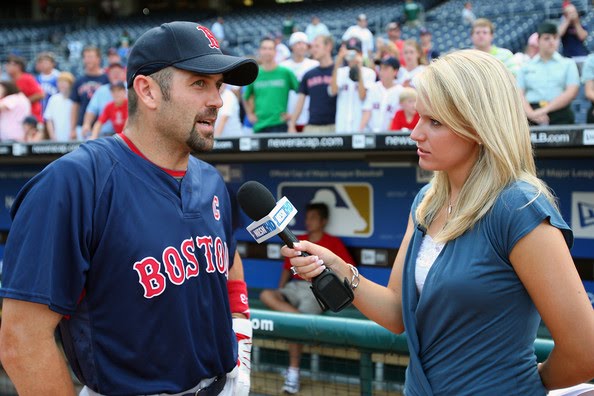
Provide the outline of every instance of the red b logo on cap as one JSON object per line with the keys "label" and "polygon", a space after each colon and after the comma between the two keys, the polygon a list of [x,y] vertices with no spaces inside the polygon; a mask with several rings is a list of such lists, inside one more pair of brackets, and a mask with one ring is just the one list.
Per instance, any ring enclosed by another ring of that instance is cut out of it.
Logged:
{"label": "red b logo on cap", "polygon": [[209,47],[212,48],[220,49],[220,48],[219,44],[214,35],[208,28],[198,25],[200,26],[196,26],[197,29],[204,33],[204,34],[209,41]]}

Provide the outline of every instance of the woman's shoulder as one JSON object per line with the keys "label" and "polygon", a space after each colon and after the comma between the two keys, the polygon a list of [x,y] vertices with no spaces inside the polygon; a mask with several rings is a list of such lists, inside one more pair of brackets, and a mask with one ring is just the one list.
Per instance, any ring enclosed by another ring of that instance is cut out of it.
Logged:
{"label": "woman's shoulder", "polygon": [[516,209],[527,205],[539,198],[545,198],[545,197],[538,187],[530,183],[523,181],[514,181],[504,188],[496,200],[496,204],[502,204]]}
{"label": "woman's shoulder", "polygon": [[537,186],[525,181],[515,181],[506,187],[498,197],[490,214],[486,217],[487,221],[511,230],[519,230],[517,235],[522,236],[527,232],[546,220],[553,226],[561,230],[567,245],[571,247],[573,243],[573,236],[567,223],[563,218],[551,196],[547,191],[543,190],[546,186]]}
{"label": "woman's shoulder", "polygon": [[[515,181],[506,187],[498,196],[494,204],[492,213],[500,215],[511,216],[510,221],[517,221],[522,216],[526,216],[528,212],[533,216],[541,218],[550,218],[553,220],[560,220],[558,224],[561,224],[561,216],[554,201],[552,201],[551,195],[545,190],[545,186],[537,186],[525,181]],[[527,212],[523,209],[529,209]]]}

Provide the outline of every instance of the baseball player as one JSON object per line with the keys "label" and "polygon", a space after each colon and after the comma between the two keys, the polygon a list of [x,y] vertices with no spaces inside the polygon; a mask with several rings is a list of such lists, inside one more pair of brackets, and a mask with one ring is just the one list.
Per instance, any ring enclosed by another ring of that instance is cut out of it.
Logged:
{"label": "baseball player", "polygon": [[245,371],[251,330],[245,317],[249,314],[243,271],[232,234],[231,207],[227,189],[216,169],[190,154],[212,149],[215,119],[222,103],[218,89],[223,82],[243,86],[255,80],[259,68],[253,60],[223,55],[211,31],[192,22],[171,22],[149,30],[137,40],[129,56],[127,78],[130,119],[122,134],[85,143],[79,149],[53,162],[24,186],[11,209],[13,221],[5,251],[3,281],[0,296],[4,298],[0,345],[2,363],[19,394],[74,395],[74,389],[68,369],[55,342],[54,331],[58,327],[66,357],[84,387],[80,395],[223,395],[248,394],[250,376]]}

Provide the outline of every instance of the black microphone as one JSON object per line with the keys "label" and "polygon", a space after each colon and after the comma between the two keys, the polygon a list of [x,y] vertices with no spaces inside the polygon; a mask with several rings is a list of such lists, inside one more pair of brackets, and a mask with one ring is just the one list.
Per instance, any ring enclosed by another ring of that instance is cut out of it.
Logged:
{"label": "black microphone", "polygon": [[[312,284],[311,288],[315,296],[323,310],[330,309],[335,312],[339,311],[350,304],[354,298],[354,294],[347,279],[346,278],[341,282],[337,275],[329,269],[327,267],[322,273],[312,279]],[[248,181],[239,188],[237,194],[237,200],[243,211],[254,221],[258,221],[269,215],[276,205],[276,201],[274,197],[266,187],[255,181]],[[293,247],[293,243],[299,242],[298,239],[287,227],[278,234],[288,247]],[[310,256],[307,252],[302,252],[302,257]]]}

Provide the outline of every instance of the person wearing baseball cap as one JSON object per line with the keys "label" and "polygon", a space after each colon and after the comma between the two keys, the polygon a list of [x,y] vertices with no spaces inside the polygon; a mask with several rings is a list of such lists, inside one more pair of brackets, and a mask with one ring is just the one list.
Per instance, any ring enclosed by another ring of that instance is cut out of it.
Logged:
{"label": "person wearing baseball cap", "polygon": [[394,57],[387,57],[380,61],[378,74],[379,80],[370,86],[362,108],[362,114],[359,127],[359,131],[385,132],[389,130],[390,124],[396,112],[400,107],[399,101],[403,87],[396,83],[396,78],[400,65],[399,61]]}
{"label": "person wearing baseball cap", "polygon": [[218,42],[213,34],[206,27],[190,22],[174,22],[163,24],[144,33],[133,46],[129,56],[127,67],[127,76],[128,88],[132,87],[135,78],[141,75],[149,75],[170,66],[178,69],[201,74],[223,74],[224,82],[229,84],[242,86],[250,83],[256,78],[258,71],[256,62],[252,59],[223,55]]}
{"label": "person wearing baseball cap", "polygon": [[375,46],[373,33],[368,29],[368,20],[366,14],[359,14],[357,17],[357,23],[349,27],[345,32],[342,37],[342,41],[346,42],[349,38],[354,37],[358,38],[362,44],[362,52],[364,59],[373,59],[374,44]]}
{"label": "person wearing baseball cap", "polygon": [[[280,66],[290,69],[295,75],[300,84],[305,73],[318,66],[319,62],[308,57],[308,53],[310,48],[310,43],[307,35],[303,32],[293,32],[289,39],[289,44],[291,51],[291,57],[280,63]],[[296,121],[295,127],[296,131],[301,132],[309,119],[309,101],[307,97],[304,102],[299,116]],[[295,112],[298,100],[298,91],[289,91],[287,110],[287,114],[291,115]],[[289,121],[289,130],[291,130],[291,126]]]}
{"label": "person wearing baseball cap", "polygon": [[406,64],[403,53],[404,41],[401,37],[401,28],[399,23],[395,21],[391,21],[386,26],[386,33],[389,41],[393,42],[398,50],[400,66],[405,68]]}
{"label": "person wearing baseball cap", "polygon": [[580,86],[579,70],[574,59],[564,57],[558,52],[559,44],[558,26],[555,22],[547,20],[540,23],[537,28],[539,50],[537,55],[522,66],[517,76],[517,81],[523,100],[523,105],[530,125],[560,125],[575,124],[575,115],[571,106],[572,101],[577,97]]}
{"label": "person wearing baseball cap", "polygon": [[376,78],[376,74],[374,70],[363,65],[362,45],[361,40],[355,37],[350,37],[342,43],[336,57],[329,89],[329,94],[336,97],[336,108],[335,125],[337,133],[346,133],[357,132],[361,121],[362,107],[369,89],[375,82]]}
{"label": "person wearing baseball cap", "polygon": [[[170,22],[149,30],[137,39],[129,55],[127,83],[129,118],[122,133],[85,142],[77,149],[57,159],[30,180],[18,194],[12,207],[11,235],[4,249],[1,295],[4,301],[0,341],[2,363],[19,394],[75,395],[75,390],[68,366],[53,336],[58,326],[65,354],[82,387],[81,396],[124,395],[248,395],[251,329],[243,271],[233,234],[232,207],[227,188],[217,169],[191,154],[211,149],[217,111],[223,104],[218,90],[224,81],[237,86],[253,82],[259,70],[254,60],[222,55],[217,41],[207,28],[192,22]],[[123,92],[122,82],[111,87]]]}

